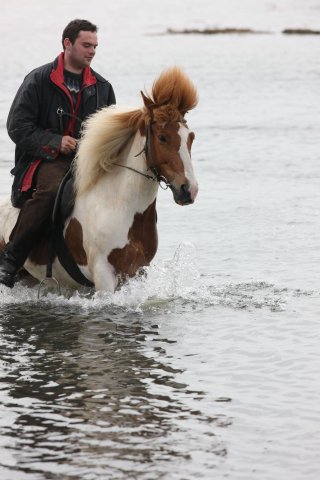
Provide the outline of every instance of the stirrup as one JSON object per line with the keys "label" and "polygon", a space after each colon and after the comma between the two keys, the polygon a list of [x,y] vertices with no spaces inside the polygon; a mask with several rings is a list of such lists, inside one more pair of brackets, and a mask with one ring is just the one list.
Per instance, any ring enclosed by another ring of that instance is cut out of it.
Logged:
{"label": "stirrup", "polygon": [[45,283],[49,281],[53,281],[55,283],[58,290],[58,294],[61,295],[61,287],[58,281],[55,277],[49,276],[48,278],[48,276],[42,280],[39,285],[38,289],[38,293],[37,297],[39,300],[40,296],[41,288]]}

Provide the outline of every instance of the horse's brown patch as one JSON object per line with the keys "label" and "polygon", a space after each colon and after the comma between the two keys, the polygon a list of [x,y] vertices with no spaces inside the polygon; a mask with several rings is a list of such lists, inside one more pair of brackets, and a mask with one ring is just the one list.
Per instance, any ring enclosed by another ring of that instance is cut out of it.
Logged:
{"label": "horse's brown patch", "polygon": [[[67,228],[66,232],[65,241],[77,264],[80,265],[87,265],[87,257],[83,247],[83,234],[81,225],[77,219],[73,218],[70,222]],[[39,239],[36,245],[32,250],[29,256],[29,260],[36,265],[46,265],[48,261],[48,237],[44,237]],[[2,249],[2,243],[0,238],[0,252]]]}
{"label": "horse's brown patch", "polygon": [[191,154],[191,150],[192,144],[194,140],[195,136],[194,132],[190,132],[188,136],[187,143],[187,147],[190,154]]}
{"label": "horse's brown patch", "polygon": [[115,269],[117,275],[134,276],[139,268],[145,266],[149,265],[157,250],[158,239],[156,225],[156,201],[154,201],[142,214],[136,213],[131,227],[129,228],[128,237],[129,242],[122,248],[115,248],[108,256],[108,260]]}
{"label": "horse's brown patch", "polygon": [[77,264],[83,266],[87,265],[87,256],[83,246],[83,232],[82,227],[80,223],[76,218],[72,218],[70,221],[66,230],[65,239],[66,244],[68,248],[72,254]]}
{"label": "horse's brown patch", "polygon": [[[148,156],[147,161],[148,167],[152,166],[150,162],[155,161],[158,172],[170,181],[180,176],[184,175],[184,166],[179,152],[181,144],[181,138],[178,132],[180,127],[179,123],[175,122],[163,125],[155,123],[152,128],[151,155]],[[185,183],[183,178],[180,183]]]}

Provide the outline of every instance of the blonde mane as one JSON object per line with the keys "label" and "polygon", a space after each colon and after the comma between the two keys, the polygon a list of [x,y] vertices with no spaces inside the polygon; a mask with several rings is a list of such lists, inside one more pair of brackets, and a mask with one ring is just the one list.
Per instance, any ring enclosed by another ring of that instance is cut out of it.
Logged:
{"label": "blonde mane", "polygon": [[131,118],[139,117],[143,113],[138,110],[128,110],[122,111],[117,106],[112,106],[101,109],[91,116],[84,122],[79,147],[74,163],[75,189],[78,194],[82,194],[90,188],[94,186],[100,177],[111,170],[119,155],[124,146],[126,145],[137,129],[135,123],[130,121]]}
{"label": "blonde mane", "polygon": [[135,133],[153,119],[162,123],[180,120],[186,113],[197,105],[198,99],[196,89],[188,77],[176,66],[163,72],[153,85],[151,95],[143,94],[144,106],[140,109],[121,108],[114,106],[104,108],[91,116],[84,122],[80,144],[74,164],[75,190],[77,194],[81,194],[93,187],[101,176],[112,169],[123,149],[128,143]]}

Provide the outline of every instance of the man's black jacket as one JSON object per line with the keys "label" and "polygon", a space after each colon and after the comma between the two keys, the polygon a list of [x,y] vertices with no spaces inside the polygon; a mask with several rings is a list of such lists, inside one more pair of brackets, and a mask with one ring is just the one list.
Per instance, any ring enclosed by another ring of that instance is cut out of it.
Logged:
{"label": "man's black jacket", "polygon": [[[115,97],[113,89],[110,83],[87,66],[83,73],[83,83],[77,104],[74,108],[71,96],[64,83],[63,66],[63,52],[53,62],[37,68],[27,75],[17,93],[10,110],[7,122],[8,134],[16,145],[15,156],[15,167],[10,171],[15,177],[12,189],[12,202],[14,206],[20,207],[25,197],[30,195],[32,173],[40,161],[54,161],[57,156],[61,156],[60,148],[63,135],[69,135],[75,138],[79,138],[82,121],[98,109],[115,103]],[[70,162],[74,157],[70,155]]]}

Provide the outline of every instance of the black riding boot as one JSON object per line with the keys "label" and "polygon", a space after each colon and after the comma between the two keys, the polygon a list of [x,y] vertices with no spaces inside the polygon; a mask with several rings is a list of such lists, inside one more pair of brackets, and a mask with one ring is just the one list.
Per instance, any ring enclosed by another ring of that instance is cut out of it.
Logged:
{"label": "black riding boot", "polygon": [[11,251],[10,247],[4,250],[0,255],[0,283],[10,288],[12,288],[15,282],[17,273],[24,263],[24,259],[21,263],[15,254]]}

